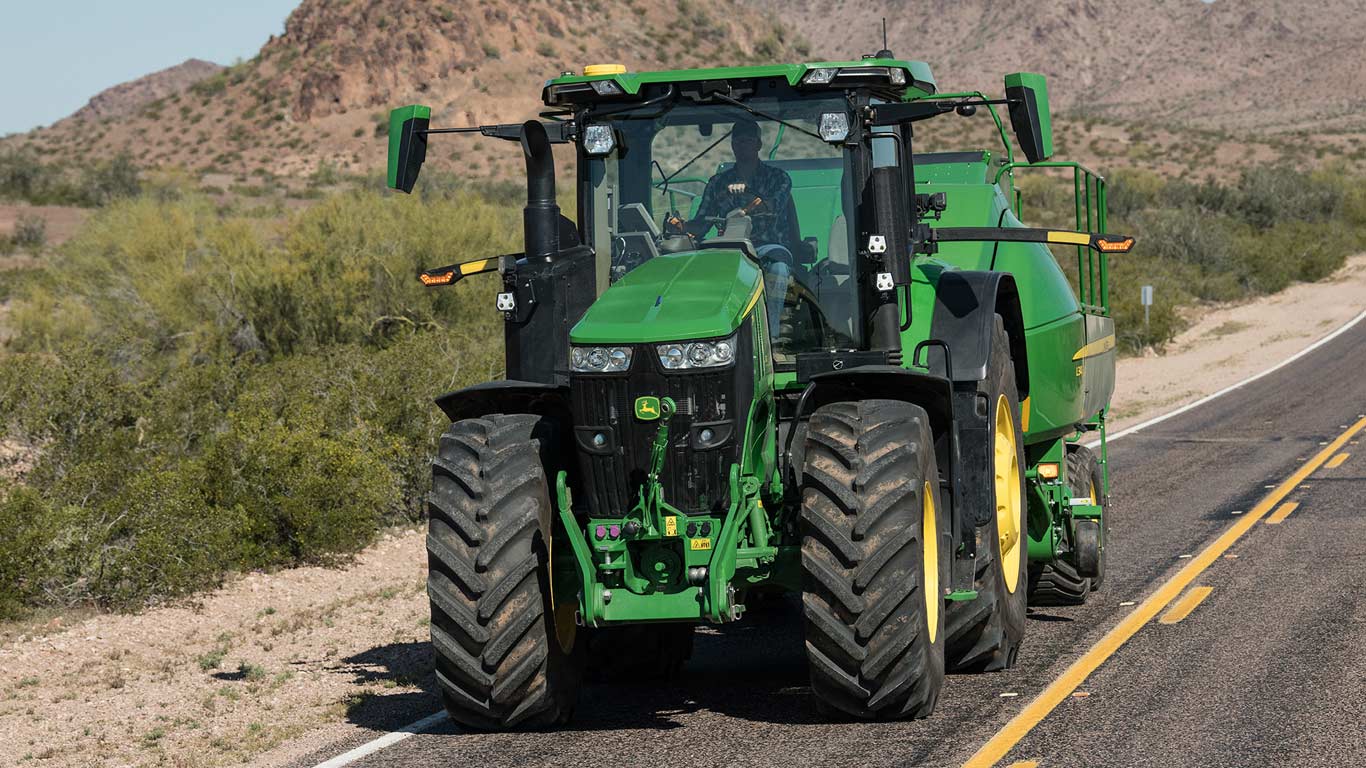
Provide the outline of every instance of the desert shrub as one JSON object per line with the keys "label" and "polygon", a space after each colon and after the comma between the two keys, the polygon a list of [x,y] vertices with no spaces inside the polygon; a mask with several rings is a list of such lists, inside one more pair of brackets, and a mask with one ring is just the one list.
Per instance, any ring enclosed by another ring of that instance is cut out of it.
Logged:
{"label": "desert shrub", "polygon": [[[428,477],[427,460],[444,419],[429,400],[435,394],[501,375],[500,319],[488,305],[488,284],[429,290],[413,279],[417,269],[516,248],[518,211],[495,206],[471,191],[444,196],[393,198],[368,192],[327,199],[276,228],[220,212],[194,196],[168,202],[151,196],[117,202],[94,215],[14,297],[12,321],[17,332],[0,367],[0,434],[43,449],[22,488],[0,489],[0,522],[30,519],[0,546],[3,611],[27,605],[91,603],[118,608],[135,607],[205,587],[236,569],[334,561],[365,545],[382,526],[419,520]],[[41,554],[42,567],[8,566],[11,540]]]}
{"label": "desert shrub", "polygon": [[1106,193],[1109,213],[1113,218],[1129,218],[1140,211],[1160,205],[1164,186],[1163,180],[1153,172],[1135,169],[1124,169],[1111,176],[1107,181]]}
{"label": "desert shrub", "polygon": [[15,246],[32,252],[40,251],[46,244],[47,240],[46,221],[41,217],[34,215],[20,215],[17,219],[12,240]]}
{"label": "desert shrub", "polygon": [[66,205],[86,207],[100,207],[119,199],[138,195],[141,189],[138,167],[126,152],[109,160],[89,164],[43,163],[34,153],[18,150],[7,150],[0,154],[0,200],[24,201],[37,205]]}

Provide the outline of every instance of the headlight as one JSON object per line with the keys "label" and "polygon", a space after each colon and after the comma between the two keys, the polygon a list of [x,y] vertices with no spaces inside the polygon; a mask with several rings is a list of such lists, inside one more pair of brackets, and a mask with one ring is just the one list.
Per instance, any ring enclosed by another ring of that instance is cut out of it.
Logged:
{"label": "headlight", "polygon": [[732,336],[726,339],[711,341],[677,342],[657,345],[656,349],[661,364],[665,369],[674,370],[721,367],[731,364],[735,358],[736,336]]}
{"label": "headlight", "polygon": [[815,68],[808,71],[803,78],[801,82],[806,85],[814,85],[829,84],[833,79],[839,70],[836,68]]}
{"label": "headlight", "polygon": [[595,156],[607,155],[615,148],[615,138],[613,128],[609,125],[587,125],[584,130],[583,145],[587,154]]}
{"label": "headlight", "polygon": [[598,373],[619,372],[629,370],[633,351],[631,347],[589,347],[573,346],[571,350],[571,365],[573,372]]}
{"label": "headlight", "polygon": [[821,113],[819,121],[819,134],[824,141],[831,143],[838,143],[843,141],[849,136],[849,125],[848,114],[841,112]]}
{"label": "headlight", "polygon": [[619,96],[623,94],[622,90],[613,80],[598,80],[596,81],[591,81],[590,85],[597,94],[603,96]]}

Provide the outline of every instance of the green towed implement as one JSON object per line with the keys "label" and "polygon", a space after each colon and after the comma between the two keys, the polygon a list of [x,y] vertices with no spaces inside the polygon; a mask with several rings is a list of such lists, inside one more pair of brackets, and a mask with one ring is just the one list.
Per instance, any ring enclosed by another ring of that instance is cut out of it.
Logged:
{"label": "green towed implement", "polygon": [[[1128,252],[1134,240],[1106,234],[1105,182],[1079,165],[1054,161],[1046,86],[1039,74],[1008,75],[1004,98],[938,93],[929,67],[882,52],[859,61],[634,73],[612,64],[553,79],[545,85],[543,122],[435,129],[427,107],[409,105],[391,113],[389,185],[411,192],[432,135],[467,131],[521,143],[527,166],[524,252],[474,259],[419,275],[431,287],[497,272],[496,308],[504,315],[507,377],[437,398],[451,422],[435,457],[428,543],[432,631],[440,688],[453,719],[481,729],[529,728],[567,721],[585,676],[668,677],[685,665],[696,624],[738,622],[753,602],[775,594],[800,593],[812,688],[824,711],[868,719],[926,717],[936,705],[946,671],[993,671],[1013,665],[1025,632],[1025,602],[1081,603],[1104,577],[1106,540],[1105,414],[1114,385],[1115,335],[1108,309],[1107,254]],[[1075,231],[1027,228],[1021,222],[1015,174],[1037,166],[1071,169],[1077,194]],[[988,111],[1000,131],[999,151],[917,152],[917,123]],[[570,144],[576,154],[576,224],[556,206],[554,144]],[[1049,244],[1075,247],[1075,278],[1063,272]],[[1006,113],[1023,158],[1017,160],[997,108]],[[1101,441],[1098,455],[1080,444],[1093,436]]]}

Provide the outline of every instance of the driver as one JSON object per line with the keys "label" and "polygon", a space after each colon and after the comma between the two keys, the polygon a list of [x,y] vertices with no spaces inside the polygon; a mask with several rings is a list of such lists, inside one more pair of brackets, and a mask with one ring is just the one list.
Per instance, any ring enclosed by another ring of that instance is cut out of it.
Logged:
{"label": "driver", "polygon": [[793,247],[799,240],[791,193],[793,181],[786,171],[763,162],[759,158],[762,142],[758,123],[749,117],[734,122],[730,136],[735,162],[731,167],[718,173],[708,181],[695,219],[678,223],[682,230],[695,239],[705,236],[712,226],[712,219],[726,217],[735,211],[752,217],[749,238],[754,245],[765,275],[770,334],[776,337],[787,285],[792,276]]}

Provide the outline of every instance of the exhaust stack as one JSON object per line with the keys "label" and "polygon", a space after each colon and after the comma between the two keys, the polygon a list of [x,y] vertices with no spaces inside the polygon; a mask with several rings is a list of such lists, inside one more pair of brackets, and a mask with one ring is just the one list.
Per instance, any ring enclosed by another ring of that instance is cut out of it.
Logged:
{"label": "exhaust stack", "polygon": [[556,187],[554,159],[549,138],[543,125],[538,121],[526,121],[522,127],[521,145],[525,156],[527,185],[527,201],[524,211],[524,252],[529,261],[550,260],[556,257],[560,250],[559,234],[560,224],[560,210],[556,202]]}

